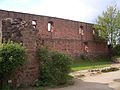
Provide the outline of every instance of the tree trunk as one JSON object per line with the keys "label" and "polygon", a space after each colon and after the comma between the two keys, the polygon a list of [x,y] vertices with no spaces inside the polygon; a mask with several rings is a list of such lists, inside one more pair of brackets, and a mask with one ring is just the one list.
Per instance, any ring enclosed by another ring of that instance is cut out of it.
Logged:
{"label": "tree trunk", "polygon": [[111,44],[109,45],[108,46],[108,57],[111,61],[112,59],[113,53],[112,49],[113,51],[113,45]]}

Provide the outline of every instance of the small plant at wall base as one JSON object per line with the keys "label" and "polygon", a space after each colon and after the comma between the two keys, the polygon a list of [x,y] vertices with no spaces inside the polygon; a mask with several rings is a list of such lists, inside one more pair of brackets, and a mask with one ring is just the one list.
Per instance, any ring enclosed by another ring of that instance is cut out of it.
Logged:
{"label": "small plant at wall base", "polygon": [[1,90],[5,87],[4,86],[8,84],[8,80],[9,80],[11,74],[14,73],[17,68],[18,67],[22,65],[25,61],[25,56],[26,58],[25,53],[25,48],[21,45],[16,43],[10,42],[6,43],[4,43],[0,45],[0,81],[1,79],[0,84],[0,90]]}
{"label": "small plant at wall base", "polygon": [[71,66],[70,68],[72,60],[69,56],[68,56],[62,53],[56,52],[48,52],[47,49],[43,48],[40,48],[38,51],[38,56],[40,60],[40,65],[41,63],[40,68],[40,75],[39,80],[36,84],[39,86],[49,86],[56,85],[54,86],[59,85],[61,85],[66,84],[69,79],[70,79],[69,73],[71,70]]}

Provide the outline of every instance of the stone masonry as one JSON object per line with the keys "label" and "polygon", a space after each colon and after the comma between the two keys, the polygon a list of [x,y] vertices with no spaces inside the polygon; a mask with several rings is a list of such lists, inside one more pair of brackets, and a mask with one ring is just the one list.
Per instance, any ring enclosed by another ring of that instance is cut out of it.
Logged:
{"label": "stone masonry", "polygon": [[9,41],[9,40],[14,42],[23,44],[23,47],[24,45],[26,49],[27,59],[26,64],[19,68],[18,69],[12,77],[11,75],[11,77],[13,84],[14,85],[18,87],[22,84],[22,85],[29,86],[27,85],[32,85],[32,84],[38,77],[38,72],[39,74],[38,69],[39,69],[38,62],[36,58],[36,51],[37,45],[36,40],[37,42],[37,37],[38,29],[34,28],[31,23],[31,22],[27,21],[29,22],[23,21],[23,20],[18,18],[16,19],[7,18],[2,20],[2,42],[6,42]]}
{"label": "stone masonry", "polygon": [[75,21],[64,19],[52,17],[37,15],[30,14],[26,13],[15,12],[11,11],[0,10],[0,35],[1,39],[0,40],[1,42],[5,42],[9,40],[11,40],[15,42],[21,43],[26,47],[26,51],[28,58],[28,59],[25,65],[18,70],[16,71],[16,75],[13,80],[16,84],[18,86],[21,84],[27,85],[31,85],[38,77],[38,62],[36,58],[36,49],[39,47],[47,47],[49,50],[54,51],[64,52],[71,55],[75,57],[79,57],[83,55],[86,56],[94,57],[102,55],[107,55],[108,53],[107,43],[105,42],[97,41],[95,37],[95,32],[93,26],[93,24]]}

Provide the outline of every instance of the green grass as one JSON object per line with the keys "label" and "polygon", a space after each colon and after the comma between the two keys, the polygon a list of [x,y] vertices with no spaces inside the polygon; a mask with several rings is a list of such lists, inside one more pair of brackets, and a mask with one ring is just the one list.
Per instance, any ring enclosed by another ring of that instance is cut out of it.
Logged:
{"label": "green grass", "polygon": [[109,66],[113,63],[111,61],[107,60],[97,60],[93,61],[89,60],[80,60],[82,61],[79,60],[75,62],[71,65],[72,72],[73,71],[85,70],[90,69],[103,68],[104,67]]}

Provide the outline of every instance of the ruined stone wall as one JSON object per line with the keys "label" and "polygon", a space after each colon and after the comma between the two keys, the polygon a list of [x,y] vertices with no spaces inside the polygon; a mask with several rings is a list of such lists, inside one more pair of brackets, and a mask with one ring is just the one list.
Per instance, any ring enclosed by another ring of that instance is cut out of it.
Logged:
{"label": "ruined stone wall", "polygon": [[[0,10],[0,31],[3,26],[2,25],[2,20],[7,18],[18,19],[24,21],[25,21],[29,24],[21,31],[22,37],[22,43],[26,46],[28,58],[26,65],[22,68],[23,69],[18,71],[16,77],[16,81],[18,84],[22,83],[30,85],[36,78],[37,80],[38,66],[37,60],[35,57],[35,52],[37,47],[39,47],[44,46],[53,51],[55,51],[64,52],[72,55],[73,56],[78,57],[81,55],[82,55],[86,54],[85,48],[86,44],[88,46],[88,50],[87,54],[92,56],[102,55],[106,55],[108,52],[107,48],[107,44],[104,42],[96,42],[94,37],[92,24],[81,22],[64,19],[57,18],[44,16],[36,15],[31,14],[23,13],[8,11]],[[0,35],[1,37],[0,39],[4,41],[4,37],[5,33],[7,37],[8,35],[6,29],[2,31],[3,35]],[[51,22],[52,22],[53,26],[52,31],[48,31],[48,23]],[[37,33],[34,30],[35,28],[39,30]],[[36,22],[35,23],[35,25],[32,25],[32,21]],[[16,36],[15,38],[14,36],[13,39],[17,40]],[[7,30],[11,31],[9,29],[9,28]],[[81,31],[82,30],[84,31]],[[19,72],[20,71],[22,72]]]}
{"label": "ruined stone wall", "polygon": [[[32,21],[30,22],[35,21],[36,23],[36,28],[40,29],[39,30],[38,35],[39,33],[39,42],[37,42],[40,47],[41,43],[41,40],[43,40],[45,44],[46,43],[48,42],[47,40],[49,39],[50,42],[50,40],[54,41],[54,48],[53,48],[54,50],[61,51],[61,48],[57,48],[59,47],[59,44],[55,42],[59,42],[58,41],[61,40],[60,42],[62,43],[61,46],[62,48],[64,45],[64,48],[68,48],[69,47],[65,44],[69,43],[70,48],[71,48],[72,52],[69,50],[67,51],[66,52],[70,51],[68,52],[70,53],[74,52],[78,54],[79,54],[77,50],[79,49],[77,48],[83,48],[78,50],[80,50],[79,52],[83,53],[84,49],[85,49],[84,46],[84,42],[92,42],[94,43],[89,43],[90,48],[88,49],[94,49],[94,53],[95,51],[97,55],[98,54],[105,55],[103,54],[107,53],[107,48],[106,43],[98,44],[96,44],[100,42],[94,42],[93,32],[93,28],[92,26],[94,25],[87,23],[75,21],[64,19],[57,18],[44,16],[29,14],[25,13],[21,13],[8,11],[0,10],[0,22],[1,24],[1,20],[5,18],[21,18],[23,20],[28,21]],[[54,27],[52,32],[48,31],[48,22],[52,22],[51,21],[53,22],[53,27]],[[79,30],[81,27],[82,25],[82,29],[84,34],[82,35],[79,31]],[[51,44],[47,44],[48,47],[53,47],[53,45]],[[95,49],[96,48],[99,47],[101,48],[100,51]],[[78,42],[77,46],[73,43],[75,43],[75,40],[77,44]],[[76,50],[72,50],[74,48],[72,47],[76,47],[74,49]],[[65,42],[67,41],[68,39],[68,42]],[[71,42],[70,44],[69,41]],[[102,47],[105,46],[104,48]],[[63,51],[65,51],[64,49]],[[91,51],[90,53],[92,53]],[[75,56],[74,54],[73,56]]]}
{"label": "ruined stone wall", "polygon": [[38,79],[39,67],[38,60],[37,62],[36,56],[37,42],[36,44],[37,39],[38,29],[33,27],[32,23],[28,21],[27,22],[17,18],[18,19],[7,18],[2,20],[2,42],[8,42],[9,40],[14,42],[23,44],[23,45],[26,49],[26,51],[27,59],[24,65],[16,70],[16,72],[11,77],[13,85],[18,86],[18,88],[21,84],[26,86],[31,85],[32,85],[35,80]]}
{"label": "ruined stone wall", "polygon": [[83,54],[83,45],[81,41],[79,40],[65,39],[66,40],[62,39],[44,39],[43,41],[42,39],[40,46],[44,46],[48,48],[49,50],[53,51],[57,51],[66,53],[71,55],[77,57],[81,54]]}

